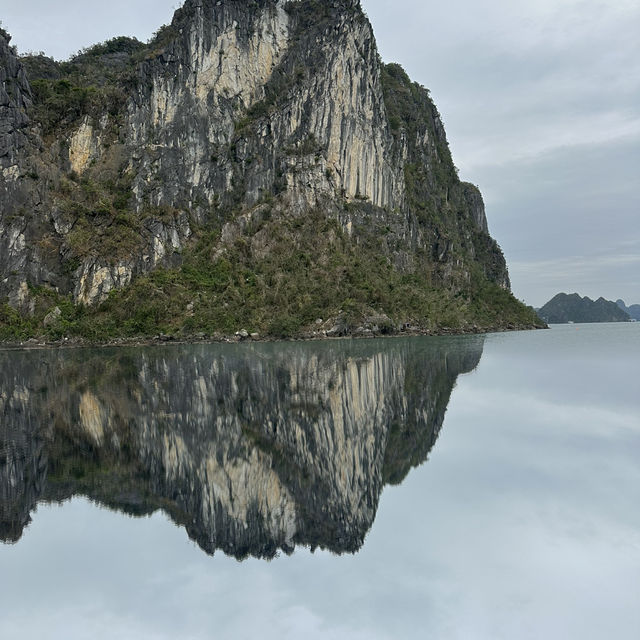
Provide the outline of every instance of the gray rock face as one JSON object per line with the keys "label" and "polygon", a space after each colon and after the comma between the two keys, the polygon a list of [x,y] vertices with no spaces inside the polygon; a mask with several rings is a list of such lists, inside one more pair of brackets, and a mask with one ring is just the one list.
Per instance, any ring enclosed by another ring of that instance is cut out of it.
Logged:
{"label": "gray rock face", "polygon": [[47,457],[45,450],[47,422],[43,420],[43,405],[33,400],[38,393],[34,386],[43,374],[36,360],[31,359],[28,366],[37,366],[29,373],[20,366],[12,368],[10,355],[5,353],[0,356],[2,367],[0,374],[0,540],[11,543],[19,540],[24,529],[31,520],[30,514],[44,493],[46,481]]}
{"label": "gray rock face", "polygon": [[42,215],[46,198],[46,185],[39,180],[48,176],[51,172],[40,159],[41,143],[33,128],[27,112],[32,103],[32,94],[25,70],[9,43],[9,35],[0,30],[0,297],[9,296],[8,301],[17,308],[29,311],[29,300],[27,283],[38,284],[60,281],[55,272],[55,266],[58,262],[57,255],[52,260],[47,246],[43,252],[37,245],[42,239]]}
{"label": "gray rock face", "polygon": [[52,311],[47,314],[44,319],[44,327],[50,327],[55,326],[61,317],[62,313],[59,307],[55,307]]}
{"label": "gray rock face", "polygon": [[[229,195],[241,183],[243,203],[250,206],[274,190],[276,182],[288,191],[294,207],[305,208],[336,197],[367,198],[376,206],[392,208],[401,205],[405,180],[392,148],[386,117],[374,38],[371,27],[356,3],[327,2],[325,24],[309,26],[304,20],[305,4],[270,0],[249,11],[245,2],[206,0],[202,2],[187,1],[172,23],[178,37],[154,60],[141,67],[144,80],[128,109],[130,136],[136,150],[133,159],[138,170],[135,189],[139,204],[146,202],[196,207],[199,200],[210,204]],[[156,180],[160,172],[166,179]]]}
{"label": "gray rock face", "polygon": [[477,187],[468,183],[463,183],[464,196],[469,208],[473,220],[477,229],[485,234],[489,233],[484,204],[481,193]]}
{"label": "gray rock face", "polygon": [[6,33],[0,33],[0,168],[5,179],[11,179],[16,172],[12,168],[15,163],[18,151],[26,146],[27,140],[25,130],[29,122],[26,111],[31,104],[31,90],[24,69],[9,44],[10,41]]}
{"label": "gray rock face", "polygon": [[[31,304],[28,285],[44,285],[62,293],[73,293],[76,302],[91,304],[104,300],[111,289],[126,285],[137,275],[159,266],[175,264],[175,257],[191,234],[188,215],[177,210],[171,219],[146,218],[139,232],[140,238],[137,249],[118,256],[106,251],[90,251],[88,255],[80,255],[73,249],[72,238],[83,221],[74,212],[66,211],[61,205],[60,192],[68,170],[82,174],[103,155],[113,142],[108,132],[109,115],[102,115],[94,120],[88,116],[83,117],[75,129],[49,144],[41,138],[37,122],[30,121],[29,114],[33,96],[24,68],[5,36],[0,32],[0,298],[7,297],[10,305],[28,312]],[[86,233],[99,236],[102,230],[98,227]],[[112,154],[121,152],[118,147]]]}
{"label": "gray rock face", "polygon": [[[31,144],[25,131],[31,113],[32,94],[22,65],[0,35],[0,297],[8,296],[14,305],[27,284],[48,286],[88,306],[104,300],[110,291],[159,266],[175,266],[198,228],[222,225],[218,252],[224,251],[225,242],[248,234],[253,211],[275,197],[279,214],[299,216],[317,208],[338,221],[353,242],[374,226],[386,229],[385,251],[396,269],[409,270],[425,259],[433,261],[436,284],[453,287],[470,280],[471,263],[479,263],[489,279],[508,289],[508,275],[501,251],[489,236],[482,198],[477,189],[456,179],[441,120],[425,89],[405,83],[393,96],[384,84],[385,70],[379,59],[372,29],[357,0],[335,0],[331,2],[268,0],[253,3],[237,0],[187,0],[161,35],[135,60],[127,52],[107,52],[100,57],[103,72],[131,64],[132,77],[123,75],[113,93],[119,97],[114,105],[88,105],[76,117],[68,110],[54,132],[47,132],[42,120],[32,122]],[[388,110],[399,96],[412,107],[400,129]],[[103,221],[109,189],[125,184],[124,190],[106,209],[111,218]],[[55,62],[37,71],[43,79],[56,78]],[[252,251],[264,250],[250,239]],[[124,210],[132,219],[120,220]]]}
{"label": "gray rock face", "polygon": [[210,346],[90,351],[0,353],[0,415],[4,426],[0,443],[0,530],[5,540],[17,540],[36,503],[83,495],[112,508],[139,515],[163,508],[209,554],[218,549],[235,556],[272,556],[279,548],[289,553],[298,544],[344,552],[357,551],[373,522],[382,488],[387,483],[400,483],[412,467],[422,463],[436,440],[456,377],[476,367],[482,352],[482,337],[455,343],[441,341],[377,343],[366,341],[324,344]]}

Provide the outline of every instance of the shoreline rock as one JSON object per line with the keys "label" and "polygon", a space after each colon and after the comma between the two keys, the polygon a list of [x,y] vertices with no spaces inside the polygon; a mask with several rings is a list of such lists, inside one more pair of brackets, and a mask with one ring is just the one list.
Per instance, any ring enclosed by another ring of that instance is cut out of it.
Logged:
{"label": "shoreline rock", "polygon": [[246,336],[240,331],[232,335],[215,334],[211,335],[199,334],[184,336],[161,334],[150,337],[116,338],[106,341],[95,342],[76,337],[64,338],[54,341],[35,338],[20,342],[0,341],[0,350],[71,348],[99,348],[199,344],[226,344],[282,342],[308,342],[330,340],[390,339],[408,337],[436,337],[474,335],[548,329],[548,326],[542,327],[531,325],[522,326],[510,325],[501,327],[479,327],[475,326],[461,329],[443,327],[431,330],[414,327],[393,333],[360,333],[356,331],[343,335],[330,335],[326,332],[304,332],[288,338],[250,334]]}

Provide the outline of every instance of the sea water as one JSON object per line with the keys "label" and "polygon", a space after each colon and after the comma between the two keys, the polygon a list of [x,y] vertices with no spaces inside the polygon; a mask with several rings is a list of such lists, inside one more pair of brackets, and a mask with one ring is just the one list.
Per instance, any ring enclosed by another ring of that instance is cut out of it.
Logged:
{"label": "sea water", "polygon": [[549,330],[453,338],[424,338],[265,344],[179,346],[126,349],[0,352],[0,629],[1,638],[368,638],[456,638],[635,639],[640,633],[640,323],[554,326]]}

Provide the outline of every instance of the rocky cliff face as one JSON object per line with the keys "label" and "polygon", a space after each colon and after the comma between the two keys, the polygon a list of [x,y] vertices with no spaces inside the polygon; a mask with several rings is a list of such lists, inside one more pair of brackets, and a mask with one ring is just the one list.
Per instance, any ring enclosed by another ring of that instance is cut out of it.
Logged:
{"label": "rocky cliff face", "polygon": [[[400,68],[380,63],[371,26],[356,0],[292,1],[188,0],[148,46],[122,37],[99,45],[63,65],[36,56],[19,60],[1,33],[0,153],[2,166],[0,189],[0,296],[8,296],[12,306],[37,314],[39,286],[55,294],[89,306],[104,302],[111,290],[124,288],[159,267],[179,270],[200,240],[211,261],[230,256],[241,242],[246,270],[263,271],[282,255],[271,240],[275,230],[317,212],[338,223],[339,234],[366,258],[382,255],[395,274],[414,276],[452,296],[471,291],[482,280],[509,289],[508,275],[502,254],[489,234],[480,191],[459,181],[450,156],[441,119],[426,90],[410,82]],[[335,314],[351,294],[343,290],[341,299],[323,315]],[[362,308],[382,305],[363,293]],[[396,320],[418,322],[400,309]],[[208,300],[208,304],[229,304],[229,300]]]}
{"label": "rocky cliff face", "polygon": [[322,199],[365,197],[378,207],[401,206],[404,187],[402,173],[391,150],[391,137],[386,121],[377,55],[372,30],[355,2],[326,3],[290,2],[258,2],[249,10],[246,2],[187,2],[172,24],[176,37],[161,55],[141,68],[144,80],[128,109],[130,136],[138,150],[135,192],[140,207],[148,201],[174,206],[179,202],[193,210],[203,199],[208,207],[242,182],[242,204],[252,206],[274,190],[277,180],[288,193],[294,206],[313,207]]}
{"label": "rocky cliff face", "polygon": [[32,99],[30,87],[23,67],[19,62],[9,44],[9,36],[5,33],[0,34],[0,59],[3,63],[0,67],[0,161],[4,179],[10,178],[12,173],[11,168],[15,165],[19,151],[27,145],[27,139],[24,130],[29,122],[26,113]]}
{"label": "rocky cliff face", "polygon": [[28,295],[27,281],[40,281],[46,274],[45,261],[38,258],[35,265],[32,259],[36,252],[33,246],[36,242],[35,213],[41,203],[44,189],[34,181],[36,158],[39,152],[37,135],[31,129],[27,113],[32,103],[32,93],[25,71],[14,50],[9,44],[10,36],[0,29],[0,295],[9,297],[11,304],[18,308],[26,306]]}
{"label": "rocky cliff face", "polygon": [[457,375],[475,368],[482,353],[482,338],[469,340],[387,344],[383,350],[373,342],[301,345],[277,349],[270,345],[224,347],[216,346],[121,350],[104,353],[87,351],[0,353],[1,374],[0,416],[3,426],[0,444],[0,532],[5,541],[17,541],[37,503],[83,495],[112,508],[139,515],[163,508],[209,554],[218,549],[235,556],[271,556],[279,549],[289,552],[298,544],[352,552],[359,548],[373,522],[383,485],[400,482],[412,466],[422,463],[436,440]]}

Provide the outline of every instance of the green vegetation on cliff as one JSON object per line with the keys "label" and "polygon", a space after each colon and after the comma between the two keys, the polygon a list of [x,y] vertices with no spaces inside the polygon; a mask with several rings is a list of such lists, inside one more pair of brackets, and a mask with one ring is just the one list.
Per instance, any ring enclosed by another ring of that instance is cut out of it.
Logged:
{"label": "green vegetation on cliff", "polygon": [[[69,297],[61,297],[42,287],[32,292],[39,301],[35,315],[26,317],[6,306],[0,309],[0,340],[20,340],[39,334],[53,340],[69,335],[95,341],[163,334],[179,336],[232,334],[241,329],[275,337],[289,337],[333,328],[333,335],[353,335],[360,328],[373,328],[376,334],[395,334],[405,326],[436,332],[444,329],[462,331],[540,326],[535,314],[502,288],[486,280],[479,268],[473,270],[469,289],[458,293],[435,286],[429,269],[401,273],[383,255],[379,237],[385,230],[374,230],[357,245],[351,241],[336,222],[317,211],[302,218],[274,219],[263,213],[264,219],[254,224],[253,236],[269,242],[270,250],[266,255],[257,258],[242,235],[221,255],[215,254],[219,232],[202,233],[194,245],[184,253],[182,265],[173,269],[158,269],[135,280],[129,287],[112,291],[107,300],[95,308],[74,305]],[[63,313],[44,328],[42,319],[57,306]]]}
{"label": "green vegetation on cliff", "polygon": [[[121,36],[82,51],[66,63],[33,54],[19,59],[5,46],[0,50],[18,90],[7,115],[0,110],[0,128],[20,132],[21,153],[0,184],[0,340],[77,337],[96,341],[163,334],[179,336],[232,334],[241,330],[266,336],[387,334],[402,331],[473,331],[541,326],[537,316],[512,296],[503,252],[489,234],[482,199],[477,187],[460,181],[450,153],[441,118],[426,88],[411,81],[400,65],[380,63],[371,28],[357,1],[344,0],[328,3],[306,0],[294,3],[189,0],[147,45]],[[266,76],[250,57],[256,33],[272,46],[273,67]],[[232,24],[237,46],[229,47],[220,35]],[[354,75],[348,83],[339,71],[348,66]],[[237,76],[239,64],[255,77]],[[215,58],[220,77],[207,71]]]}
{"label": "green vegetation on cliff", "polygon": [[81,51],[67,62],[57,62],[43,55],[30,55],[20,58],[27,71],[33,93],[33,107],[32,116],[42,127],[43,133],[46,137],[70,129],[81,117],[92,114],[99,117],[105,114],[117,116],[123,111],[128,97],[128,91],[135,83],[136,65],[148,50],[148,46],[135,39],[124,37],[117,37]]}

